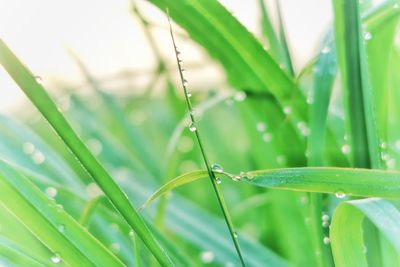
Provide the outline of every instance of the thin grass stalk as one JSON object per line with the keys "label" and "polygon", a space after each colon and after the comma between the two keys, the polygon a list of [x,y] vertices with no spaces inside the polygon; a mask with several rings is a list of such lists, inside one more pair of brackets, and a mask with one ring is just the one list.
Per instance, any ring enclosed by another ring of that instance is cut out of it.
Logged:
{"label": "thin grass stalk", "polygon": [[198,127],[194,114],[192,106],[190,99],[191,94],[187,91],[187,82],[183,75],[183,70],[181,64],[181,60],[179,56],[180,53],[177,48],[173,32],[170,17],[168,13],[168,20],[171,38],[173,45],[177,64],[180,76],[180,79],[184,93],[185,99],[189,113],[190,120],[191,122],[189,127],[190,131],[194,132],[196,137],[197,142],[199,146],[208,174],[222,212],[229,231],[234,245],[238,256],[242,266],[244,267],[246,266],[242,254],[239,243],[237,234],[234,229],[234,226],[223,195],[220,189],[218,184],[217,179],[210,165],[209,161],[205,152],[204,146],[201,139]]}

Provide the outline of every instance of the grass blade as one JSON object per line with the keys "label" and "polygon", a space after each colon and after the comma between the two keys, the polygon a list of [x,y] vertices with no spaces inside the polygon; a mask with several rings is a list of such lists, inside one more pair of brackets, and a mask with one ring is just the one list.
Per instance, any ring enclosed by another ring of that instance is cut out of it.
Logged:
{"label": "grass blade", "polygon": [[57,133],[94,179],[116,208],[143,241],[145,244],[162,265],[168,266],[173,265],[166,253],[160,246],[154,238],[143,220],[133,207],[125,195],[104,168],[89,151],[63,116],[58,110],[55,104],[41,85],[37,83],[33,75],[23,65],[5,44],[1,39],[0,42],[0,62],[15,81],[49,122]]}
{"label": "grass blade", "polygon": [[187,89],[187,80],[184,79],[181,63],[182,62],[179,56],[180,53],[176,45],[172,29],[170,18],[168,13],[168,18],[170,33],[173,45],[180,76],[181,81],[185,99],[187,106],[189,114],[190,120],[189,130],[195,133],[196,139],[201,152],[204,163],[207,169],[208,174],[220,207],[222,212],[231,236],[234,245],[242,266],[246,266],[243,258],[238,239],[238,237],[234,229],[234,226],[230,215],[224,198],[217,181],[205,151],[200,134],[197,123],[194,116],[192,105],[190,100],[190,96]]}
{"label": "grass blade", "polygon": [[[239,176],[242,181],[248,184],[261,187],[274,188],[297,191],[327,193],[337,194],[340,198],[347,195],[371,197],[400,198],[400,187],[398,180],[400,176],[400,172],[394,171],[385,171],[365,169],[342,168],[328,167],[302,167],[298,168],[292,168],[251,171]],[[179,186],[198,180],[207,176],[207,171],[193,171],[180,176],[170,181],[164,185],[151,196],[146,202],[146,207],[158,197]],[[224,175],[231,177],[232,175],[224,173]]]}
{"label": "grass blade", "polygon": [[362,32],[359,10],[359,1],[353,0],[334,0],[333,2],[335,17],[336,43],[346,103],[350,134],[350,140],[352,144],[352,149],[353,163],[355,167],[367,168],[371,167],[376,168],[380,168],[379,147],[379,142],[376,129],[374,107],[366,60],[366,55],[364,39],[368,41],[371,37],[370,32]]}
{"label": "grass blade", "polygon": [[14,170],[4,162],[0,162],[0,204],[4,207],[18,219],[46,245],[54,254],[54,261],[62,261],[71,266],[125,266],[99,242],[92,236],[88,233],[53,201],[48,198],[25,177]]}
{"label": "grass blade", "polygon": [[[400,253],[400,242],[398,238],[400,234],[400,211],[389,201],[378,199],[364,199],[344,202],[339,205],[334,214],[330,234],[335,262],[337,266],[369,266],[366,258],[363,234],[363,220],[367,219],[375,225],[381,234],[383,234],[392,245],[397,253]],[[387,266],[395,266],[399,264],[398,260],[394,265]]]}

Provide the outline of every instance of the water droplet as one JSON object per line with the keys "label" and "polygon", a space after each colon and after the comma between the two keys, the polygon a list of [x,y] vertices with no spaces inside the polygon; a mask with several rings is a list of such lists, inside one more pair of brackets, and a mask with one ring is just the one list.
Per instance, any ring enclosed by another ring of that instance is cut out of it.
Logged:
{"label": "water droplet", "polygon": [[97,139],[93,138],[86,140],[86,144],[90,151],[95,155],[99,155],[101,152],[103,147],[101,142]]}
{"label": "water droplet", "polygon": [[314,103],[314,100],[312,96],[308,96],[306,100],[307,104],[311,104],[310,105]]}
{"label": "water droplet", "polygon": [[109,248],[114,252],[117,253],[120,251],[120,244],[119,244],[115,242],[113,244],[112,242]]}
{"label": "water droplet", "polygon": [[332,49],[328,46],[327,46],[323,47],[323,49],[321,51],[322,54],[326,54],[330,52],[331,50]]}
{"label": "water droplet", "polygon": [[185,78],[183,81],[183,85],[185,88],[188,84],[188,82]]}
{"label": "water droplet", "polygon": [[328,245],[330,242],[330,238],[328,237],[324,237],[323,239],[323,243],[326,245]]}
{"label": "water droplet", "polygon": [[366,40],[367,41],[372,39],[372,34],[369,32],[365,32],[364,35],[364,40]]}
{"label": "water droplet", "polygon": [[223,167],[221,165],[217,164],[213,164],[211,167],[212,171],[218,173],[223,173],[224,171]]}
{"label": "water droplet", "polygon": [[93,183],[89,183],[86,187],[86,191],[90,199],[92,199],[97,197],[103,194],[102,190],[100,188],[96,183],[92,182]]}
{"label": "water droplet", "polygon": [[132,237],[134,237],[135,234],[133,230],[130,230],[129,232],[129,236]]}
{"label": "water droplet", "polygon": [[256,125],[257,130],[260,132],[264,132],[266,129],[266,124],[263,122],[258,122]]}
{"label": "water droplet", "polygon": [[216,179],[216,183],[219,184],[223,183],[222,182],[221,179],[217,177]]}
{"label": "water droplet", "polygon": [[56,253],[51,257],[51,261],[56,264],[60,263],[61,262],[61,258],[59,254],[57,253]]}
{"label": "water droplet", "polygon": [[39,165],[43,163],[44,163],[45,159],[46,159],[44,155],[41,151],[37,150],[35,150],[32,155],[32,159],[35,164]]}
{"label": "water droplet", "polygon": [[234,267],[234,264],[231,262],[227,262],[225,265],[225,267]]}
{"label": "water droplet", "polygon": [[249,180],[251,180],[255,177],[254,176],[252,173],[248,172],[246,173],[245,173],[243,177],[244,177]]}
{"label": "water droplet", "polygon": [[234,231],[233,236],[236,240],[238,237],[238,236],[237,232],[235,232]]}
{"label": "water droplet", "polygon": [[329,221],[330,218],[329,215],[325,214],[323,214],[321,218],[323,222],[324,221]]}
{"label": "water droplet", "polygon": [[382,149],[386,149],[387,147],[387,143],[385,142],[381,142],[380,145],[381,150]]}
{"label": "water droplet", "polygon": [[62,233],[66,232],[65,231],[65,225],[63,224],[61,224],[57,226],[58,231]]}
{"label": "water droplet", "polygon": [[336,197],[340,199],[342,199],[346,197],[346,195],[343,190],[338,190],[335,194]]}
{"label": "water droplet", "polygon": [[291,114],[292,110],[293,109],[289,106],[285,106],[283,109],[284,114],[288,115]]}
{"label": "water droplet", "polygon": [[188,98],[192,97],[192,93],[191,92],[187,92],[186,94]]}
{"label": "water droplet", "polygon": [[240,181],[242,178],[242,176],[240,175],[233,175],[231,176],[232,180],[236,182],[236,181]]}
{"label": "water droplet", "polygon": [[51,198],[57,197],[56,196],[58,192],[58,190],[56,188],[52,187],[47,187],[45,190],[45,194]]}
{"label": "water droplet", "polygon": [[213,252],[211,251],[204,251],[200,254],[200,258],[203,263],[210,263],[214,260],[215,256]]}
{"label": "water droplet", "polygon": [[323,221],[322,223],[322,227],[326,228],[329,227],[330,223],[329,225],[329,221]]}
{"label": "water droplet", "polygon": [[270,133],[266,132],[267,133],[264,133],[262,137],[265,142],[270,142],[272,139],[272,135]]}
{"label": "water droplet", "polygon": [[35,146],[31,143],[27,142],[23,144],[23,152],[26,154],[32,154],[35,150]]}
{"label": "water droplet", "polygon": [[238,92],[234,95],[234,99],[238,102],[241,102],[245,100],[247,96],[245,92],[241,91],[242,92]]}
{"label": "water droplet", "polygon": [[351,149],[350,145],[348,144],[344,144],[341,148],[342,153],[345,154],[349,154]]}
{"label": "water droplet", "polygon": [[192,122],[191,124],[190,122],[189,129],[191,132],[195,132],[197,129],[196,125]]}
{"label": "water droplet", "polygon": [[35,79],[38,84],[42,84],[43,82],[43,80],[41,76],[34,76]]}

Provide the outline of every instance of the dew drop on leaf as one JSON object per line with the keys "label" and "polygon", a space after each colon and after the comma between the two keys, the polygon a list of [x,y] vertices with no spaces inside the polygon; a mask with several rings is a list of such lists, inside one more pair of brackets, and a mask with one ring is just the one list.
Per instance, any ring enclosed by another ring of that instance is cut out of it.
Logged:
{"label": "dew drop on leaf", "polygon": [[56,253],[51,257],[51,261],[56,264],[60,263],[61,262],[61,258],[59,254],[57,253]]}
{"label": "dew drop on leaf", "polygon": [[191,132],[195,132],[197,129],[196,125],[192,122],[191,124],[190,122],[189,129]]}
{"label": "dew drop on leaf", "polygon": [[344,191],[340,190],[339,189],[336,193],[335,191],[335,196],[340,199],[342,199],[346,197],[346,193],[345,195]]}
{"label": "dew drop on leaf", "polygon": [[221,165],[217,164],[213,164],[211,167],[212,171],[218,173],[223,173],[224,171],[223,167]]}

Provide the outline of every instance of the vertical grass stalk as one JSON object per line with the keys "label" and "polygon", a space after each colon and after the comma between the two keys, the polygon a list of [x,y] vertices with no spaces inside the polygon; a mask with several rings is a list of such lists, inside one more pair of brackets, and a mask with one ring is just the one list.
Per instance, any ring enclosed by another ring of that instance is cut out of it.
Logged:
{"label": "vertical grass stalk", "polygon": [[188,111],[189,111],[190,123],[189,130],[195,134],[197,142],[199,146],[205,165],[219,204],[232,239],[234,245],[242,266],[246,266],[242,255],[238,239],[237,233],[235,232],[233,223],[226,204],[225,200],[217,182],[217,180],[208,160],[200,135],[197,123],[194,114],[190,99],[191,94],[187,89],[187,81],[183,75],[183,69],[181,64],[182,62],[179,56],[180,53],[177,47],[172,29],[171,20],[167,9],[169,27],[172,43],[173,43],[174,51],[179,71],[180,77],[181,82]]}

